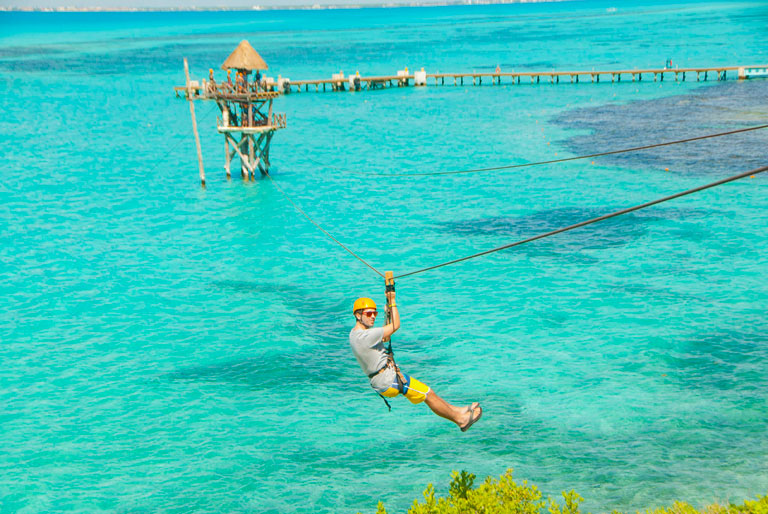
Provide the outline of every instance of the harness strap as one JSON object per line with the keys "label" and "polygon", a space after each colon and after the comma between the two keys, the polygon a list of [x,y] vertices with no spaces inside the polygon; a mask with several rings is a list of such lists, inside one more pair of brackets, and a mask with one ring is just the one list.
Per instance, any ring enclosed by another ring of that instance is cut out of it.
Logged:
{"label": "harness strap", "polygon": [[388,408],[389,412],[391,412],[391,406],[386,397],[385,397],[380,393],[377,392],[377,394],[381,397]]}
{"label": "harness strap", "polygon": [[402,372],[400,371],[399,367],[395,366],[396,378],[397,383],[400,394],[405,395],[405,379]]}
{"label": "harness strap", "polygon": [[399,370],[394,361],[393,355],[387,351],[389,354],[387,358],[387,363],[382,367],[376,371],[372,373],[368,374],[369,379],[373,378],[388,368],[394,366],[397,372]]}
{"label": "harness strap", "polygon": [[389,363],[387,363],[381,368],[375,372],[368,374],[368,378],[371,379],[378,375],[389,367]]}

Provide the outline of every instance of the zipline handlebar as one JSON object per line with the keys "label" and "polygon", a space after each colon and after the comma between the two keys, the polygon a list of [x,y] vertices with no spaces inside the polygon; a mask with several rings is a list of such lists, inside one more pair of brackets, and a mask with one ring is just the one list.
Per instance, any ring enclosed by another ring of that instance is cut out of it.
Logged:
{"label": "zipline handlebar", "polygon": [[385,288],[386,292],[394,292],[395,290],[394,276],[392,271],[389,271],[385,272]]}

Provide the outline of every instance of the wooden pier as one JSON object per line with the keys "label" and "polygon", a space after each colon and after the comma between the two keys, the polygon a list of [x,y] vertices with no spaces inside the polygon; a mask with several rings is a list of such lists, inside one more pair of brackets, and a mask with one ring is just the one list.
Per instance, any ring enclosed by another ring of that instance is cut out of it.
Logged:
{"label": "wooden pier", "polygon": [[593,83],[608,82],[632,82],[673,80],[677,82],[694,80],[699,81],[735,79],[743,79],[768,76],[768,64],[759,66],[720,66],[708,67],[629,69],[599,71],[595,70],[585,71],[476,72],[468,73],[427,73],[422,70],[408,74],[407,69],[393,75],[364,77],[357,74],[349,77],[338,74],[329,79],[297,80],[280,79],[275,87],[285,93],[307,91],[342,91],[369,90],[390,87],[427,86],[431,84],[435,86],[446,85],[501,85],[578,83],[583,82]]}
{"label": "wooden pier", "polygon": [[[273,113],[272,101],[282,94],[306,91],[358,91],[394,87],[454,85],[502,85],[579,83],[622,82],[636,82],[691,81],[695,75],[696,81],[760,78],[768,78],[768,65],[672,68],[670,63],[664,68],[574,71],[549,71],[501,72],[498,68],[493,72],[451,73],[428,73],[423,69],[410,73],[407,68],[390,75],[364,77],[358,73],[348,77],[341,72],[328,79],[300,80],[293,81],[279,76],[277,80],[261,76],[260,71],[268,69],[266,63],[247,41],[243,40],[220,68],[227,70],[227,81],[217,83],[211,68],[208,80],[194,81],[190,79],[187,63],[184,59],[186,84],[174,88],[176,95],[188,99],[197,149],[201,183],[205,186],[205,176],[194,108],[194,100],[213,100],[222,112],[217,124],[217,131],[225,137],[225,168],[228,179],[231,175],[231,162],[233,157],[239,157],[242,177],[247,180],[255,176],[256,169],[266,176],[270,167],[269,152],[272,137],[277,130],[286,128],[286,115]],[[249,81],[249,75],[255,71],[255,79]],[[236,70],[236,81],[232,80],[231,73]]]}

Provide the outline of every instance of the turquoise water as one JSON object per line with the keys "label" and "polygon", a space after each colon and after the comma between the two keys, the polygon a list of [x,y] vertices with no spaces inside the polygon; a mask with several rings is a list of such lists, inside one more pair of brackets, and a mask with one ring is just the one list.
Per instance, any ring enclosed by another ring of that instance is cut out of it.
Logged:
{"label": "turquoise water", "polygon": [[[213,105],[196,104],[209,188],[200,190],[187,103],[173,96],[172,86],[183,84],[183,56],[198,79],[217,67],[241,39],[248,38],[270,65],[270,74],[298,78],[330,77],[332,72],[383,74],[404,68],[448,71],[658,67],[670,58],[680,66],[768,63],[768,6],[764,3],[572,2],[497,6],[225,13],[0,13],[0,132],[2,136],[0,316],[0,512],[373,512],[379,499],[399,513],[432,481],[445,493],[451,469],[496,476],[509,467],[553,497],[574,487],[592,512],[641,509],[683,500],[699,505],[768,493],[768,319],[768,183],[758,176],[563,235],[399,281],[398,295],[403,327],[393,340],[401,366],[457,405],[482,400],[485,417],[465,435],[421,406],[396,401],[391,414],[368,387],[347,345],[351,303],[360,294],[383,300],[383,282],[298,215],[268,180],[226,182]],[[609,150],[766,123],[768,81],[666,82],[415,88],[339,94],[291,94],[275,102],[290,124],[273,141],[274,178],[312,217],[381,270],[412,271],[767,164],[768,134],[762,131],[624,156],[456,177],[366,178],[344,170],[387,172],[446,170],[534,161]]]}

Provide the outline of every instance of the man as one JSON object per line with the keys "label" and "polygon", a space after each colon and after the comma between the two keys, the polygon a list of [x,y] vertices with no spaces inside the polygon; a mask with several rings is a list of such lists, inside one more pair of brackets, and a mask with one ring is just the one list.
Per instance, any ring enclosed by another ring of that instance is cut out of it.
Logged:
{"label": "man", "polygon": [[386,295],[391,308],[391,323],[379,328],[373,328],[378,313],[375,302],[369,298],[360,298],[355,301],[353,308],[356,324],[349,336],[351,346],[357,360],[364,372],[368,375],[372,387],[383,397],[390,398],[402,394],[413,404],[424,402],[436,414],[457,424],[464,433],[482,416],[482,407],[476,402],[465,408],[456,407],[443,400],[430,388],[414,378],[402,373],[384,346],[384,341],[388,341],[392,334],[400,328],[400,320],[394,291],[387,291]]}
{"label": "man", "polygon": [[208,88],[209,92],[214,93],[217,91],[217,87],[216,82],[214,76],[214,72],[212,68],[210,68],[209,71],[209,75]]}
{"label": "man", "polygon": [[228,88],[230,91],[234,91],[234,88],[231,76],[231,69],[228,69],[227,72],[227,79],[226,83]]}

